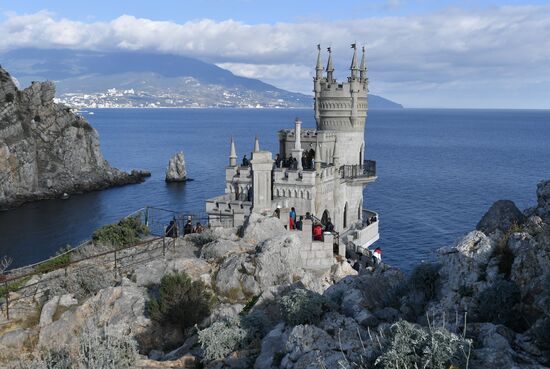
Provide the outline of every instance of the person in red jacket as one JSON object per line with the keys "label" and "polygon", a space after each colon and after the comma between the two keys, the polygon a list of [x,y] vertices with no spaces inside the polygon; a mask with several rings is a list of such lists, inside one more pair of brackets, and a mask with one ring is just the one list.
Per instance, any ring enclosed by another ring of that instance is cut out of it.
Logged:
{"label": "person in red jacket", "polygon": [[313,235],[313,239],[316,241],[322,241],[323,239],[323,232],[321,224],[318,223],[314,225],[312,231]]}

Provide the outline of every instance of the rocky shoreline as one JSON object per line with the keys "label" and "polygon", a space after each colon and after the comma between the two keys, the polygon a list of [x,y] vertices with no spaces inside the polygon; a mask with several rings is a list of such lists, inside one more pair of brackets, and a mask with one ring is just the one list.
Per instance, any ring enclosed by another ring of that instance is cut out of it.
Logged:
{"label": "rocky shoreline", "polygon": [[[60,270],[34,277],[26,282],[25,292],[10,293],[10,300],[23,296],[11,309],[11,322],[0,319],[0,362],[17,369],[25,356],[43,363],[36,353],[67,353],[75,358],[84,338],[96,335],[124,340],[127,350],[122,353],[120,345],[110,351],[132,359],[131,363],[107,368],[207,368],[211,369],[266,368],[304,369],[327,368],[377,368],[392,369],[421,367],[433,369],[465,368],[542,369],[550,366],[550,180],[537,186],[538,205],[521,213],[511,201],[498,201],[489,209],[476,228],[453,245],[439,248],[437,261],[418,265],[409,275],[383,264],[374,269],[353,270],[346,260],[335,258],[332,268],[305,270],[300,260],[301,241],[298,234],[284,229],[277,218],[255,215],[240,229],[221,229],[178,238],[166,251],[158,245],[148,245],[140,263],[131,256],[132,264],[127,268],[122,265],[115,279],[108,259],[90,260],[67,271]],[[151,309],[151,301],[159,305],[163,295],[171,302],[184,309],[200,306],[196,301],[213,302],[196,321],[182,325],[190,315],[181,315],[172,308]],[[167,275],[181,282],[166,284]],[[106,350],[98,343],[94,350]]]}
{"label": "rocky shoreline", "polygon": [[0,67],[0,211],[16,207],[26,202],[48,199],[141,182],[151,174],[144,171],[134,171],[126,173],[110,166],[101,154],[97,131],[82,117],[73,113],[69,107],[54,102],[55,88],[53,82],[33,82],[28,88],[21,90],[16,86],[8,72]]}

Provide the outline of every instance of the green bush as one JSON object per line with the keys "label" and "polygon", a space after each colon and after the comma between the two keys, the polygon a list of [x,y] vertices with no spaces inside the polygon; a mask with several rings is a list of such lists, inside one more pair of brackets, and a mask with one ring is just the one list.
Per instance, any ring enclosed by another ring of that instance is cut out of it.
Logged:
{"label": "green bush", "polygon": [[93,233],[92,238],[94,242],[113,246],[119,248],[135,244],[140,241],[141,237],[146,236],[149,232],[148,228],[140,222],[139,218],[133,217],[129,217],[123,219],[116,223],[104,226],[98,229]]}
{"label": "green bush", "polygon": [[501,280],[481,292],[479,296],[479,316],[482,321],[492,322],[496,324],[503,324],[514,328],[518,322],[518,317],[519,315],[516,306],[520,301],[521,297],[521,293],[519,288],[515,282]]}
{"label": "green bush", "polygon": [[323,308],[327,305],[327,301],[320,295],[312,291],[301,288],[298,288],[291,291],[286,295],[282,297],[280,302],[282,317],[289,325],[309,324],[313,324],[319,321],[323,313]]}
{"label": "green bush", "polygon": [[246,331],[249,339],[260,338],[264,337],[269,331],[272,326],[271,322],[267,315],[263,311],[257,310],[254,311],[240,317],[240,324],[242,328]]}
{"label": "green bush", "polygon": [[15,292],[17,291],[27,283],[30,279],[30,277],[25,277],[14,281],[7,284],[7,287],[4,283],[0,285],[0,298],[4,298],[6,294],[10,292]]}
{"label": "green bush", "polygon": [[187,235],[187,239],[192,242],[195,246],[201,247],[207,244],[215,241],[218,240],[218,236],[214,234],[211,230],[208,229],[201,233],[194,233]]}
{"label": "green bush", "polygon": [[158,299],[154,299],[148,302],[147,307],[147,312],[152,319],[164,325],[178,325],[182,331],[194,325],[199,323],[210,314],[213,299],[211,294],[206,290],[206,286],[201,281],[192,281],[188,275],[182,272],[181,273],[166,275],[162,278],[160,286],[160,295]]}
{"label": "green bush", "polygon": [[385,344],[382,355],[376,359],[375,365],[388,369],[420,368],[431,369],[448,369],[451,367],[464,367],[464,364],[470,343],[469,341],[448,331],[444,328],[437,328],[427,329],[405,321],[399,321],[391,326],[388,340]]}
{"label": "green bush", "polygon": [[439,281],[439,271],[442,265],[435,263],[421,263],[416,265],[411,274],[409,278],[409,284],[410,288],[423,293],[425,297],[429,300],[433,299],[436,295]]}
{"label": "green bush", "polygon": [[59,269],[63,268],[69,265],[71,261],[72,255],[70,246],[59,249],[54,257],[36,266],[35,270],[40,273],[47,273]]}
{"label": "green bush", "polygon": [[199,341],[204,352],[205,359],[210,360],[218,360],[223,358],[230,354],[233,351],[241,347],[246,340],[248,335],[246,331],[239,326],[238,321],[232,320],[225,321],[216,321],[209,327],[199,331],[198,336]]}
{"label": "green bush", "polygon": [[69,351],[65,349],[53,350],[41,350],[34,354],[32,358],[28,359],[21,359],[19,365],[21,369],[105,369],[129,369],[133,367],[138,355],[136,342],[128,335],[121,335],[105,333],[101,330],[95,328],[91,329],[86,329],[79,338],[77,347],[73,350]]}

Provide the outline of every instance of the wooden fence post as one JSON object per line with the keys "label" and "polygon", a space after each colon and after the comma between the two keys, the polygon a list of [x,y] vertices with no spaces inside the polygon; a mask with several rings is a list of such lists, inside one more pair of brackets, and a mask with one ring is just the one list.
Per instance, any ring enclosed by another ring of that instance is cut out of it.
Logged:
{"label": "wooden fence post", "polygon": [[6,317],[8,321],[9,319],[9,293],[8,284],[6,280],[5,285],[5,289],[6,293],[5,297],[6,301]]}

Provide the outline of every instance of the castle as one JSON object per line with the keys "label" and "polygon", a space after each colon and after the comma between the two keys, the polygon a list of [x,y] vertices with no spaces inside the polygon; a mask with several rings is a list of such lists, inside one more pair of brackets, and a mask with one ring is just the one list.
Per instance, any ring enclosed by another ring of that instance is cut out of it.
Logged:
{"label": "castle", "polygon": [[360,63],[358,62],[357,49],[354,43],[350,72],[347,82],[338,82],[333,75],[334,71],[331,48],[328,48],[328,60],[325,75],[321,57],[321,50],[319,45],[314,81],[314,106],[316,129],[302,129],[301,122],[297,117],[293,129],[285,129],[278,132],[280,150],[275,161],[270,151],[261,151],[258,138],[256,139],[250,165],[238,166],[234,140],[230,145],[229,164],[226,168],[225,194],[208,200],[205,205],[211,224],[222,226],[241,226],[252,212],[272,214],[276,211],[284,224],[288,227],[288,214],[291,207],[295,207],[297,216],[312,214],[311,220],[304,223],[308,231],[312,229],[310,223],[320,222],[325,225],[330,217],[335,229],[332,236],[325,234],[331,241],[338,244],[337,252],[344,255],[346,251],[362,253],[379,238],[378,228],[379,218],[375,212],[364,209],[363,188],[376,180],[376,162],[364,159],[365,144],[364,134],[368,103],[368,84],[364,47]]}

